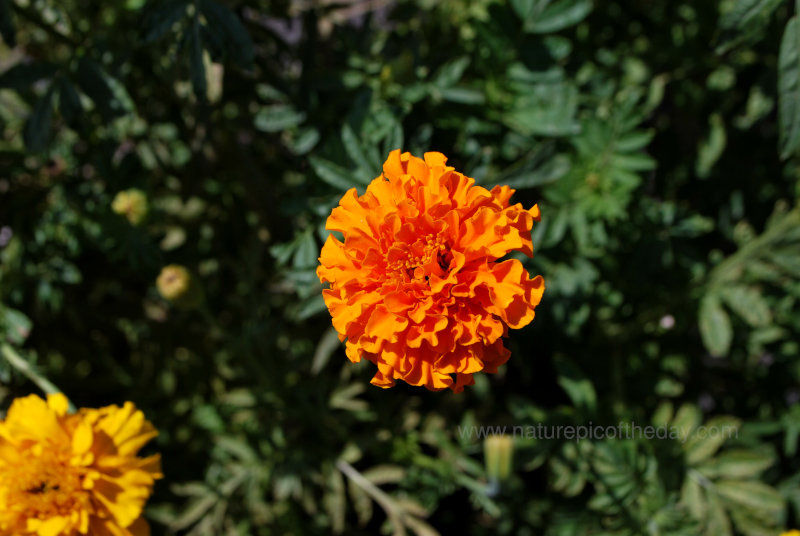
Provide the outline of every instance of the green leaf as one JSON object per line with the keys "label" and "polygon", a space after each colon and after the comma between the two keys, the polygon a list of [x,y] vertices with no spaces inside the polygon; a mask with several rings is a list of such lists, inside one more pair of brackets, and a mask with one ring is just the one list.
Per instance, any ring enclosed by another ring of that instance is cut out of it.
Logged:
{"label": "green leaf", "polygon": [[81,89],[94,103],[98,111],[106,122],[118,116],[124,114],[121,104],[116,98],[110,86],[105,77],[103,70],[97,62],[86,57],[79,59],[78,68],[76,74],[76,81]]}
{"label": "green leaf", "polygon": [[11,5],[12,0],[0,0],[0,36],[8,47],[12,48],[16,47],[16,34]]}
{"label": "green leaf", "polygon": [[537,135],[546,136],[565,136],[578,133],[580,128],[575,119],[578,102],[578,90],[572,84],[538,84],[532,87],[528,93],[518,100],[515,109],[503,115],[501,119],[507,126],[525,136]]}
{"label": "green leaf", "polygon": [[700,472],[707,476],[712,477],[720,476],[731,479],[745,479],[756,478],[765,470],[774,464],[774,455],[747,450],[740,449],[738,450],[731,450],[724,452],[698,468]]}
{"label": "green leaf", "polygon": [[338,333],[333,327],[330,327],[320,339],[316,347],[311,366],[311,374],[316,375],[323,369],[335,351],[342,346]]}
{"label": "green leaf", "polygon": [[671,425],[677,430],[681,441],[685,441],[695,430],[702,421],[702,414],[696,406],[687,403],[681,406],[677,411]]}
{"label": "green leaf", "polygon": [[454,86],[462,77],[471,60],[468,56],[462,56],[443,65],[434,76],[431,83],[441,89],[448,88]]}
{"label": "green leaf", "polygon": [[448,101],[462,104],[473,105],[483,104],[485,101],[485,95],[480,91],[473,89],[461,87],[452,87],[443,89],[440,92],[442,99]]}
{"label": "green leaf", "polygon": [[780,493],[773,488],[759,481],[720,480],[716,484],[716,489],[719,495],[732,505],[733,508],[744,506],[758,512],[769,513],[777,513],[783,510],[784,506],[784,500]]}
{"label": "green leaf", "polygon": [[353,163],[359,168],[360,172],[368,175],[374,171],[376,176],[380,167],[380,163],[375,161],[369,157],[365,149],[350,126],[346,123],[342,125],[341,134],[342,140],[345,150]]}
{"label": "green leaf", "polygon": [[198,7],[205,17],[212,31],[221,30],[227,54],[231,57],[234,62],[243,68],[250,69],[253,63],[255,54],[252,39],[236,14],[227,7],[213,0],[199,0]]}
{"label": "green leaf", "polygon": [[530,15],[527,19],[525,26],[526,31],[539,34],[550,33],[556,32],[574,25],[583,20],[593,10],[593,4],[591,0],[562,0],[549,6],[539,13]]}
{"label": "green leaf", "polygon": [[277,104],[261,108],[256,114],[254,118],[254,126],[259,130],[265,132],[278,132],[298,126],[306,119],[305,113],[296,111],[292,106],[281,104]]}
{"label": "green leaf", "polygon": [[[696,465],[712,457],[727,440],[738,435],[738,429],[741,424],[740,420],[730,417],[718,417],[707,422],[699,429],[692,433],[684,445],[686,453],[686,463],[691,466]],[[699,432],[703,430],[702,434]]]}
{"label": "green leaf", "polygon": [[[717,54],[722,54],[737,46],[754,42],[761,38],[771,19],[774,12],[785,0],[735,0],[733,4],[728,11],[724,12],[720,20],[720,26],[722,30],[720,41],[715,50]],[[722,6],[729,5],[722,2]]]}
{"label": "green leaf", "polygon": [[721,17],[720,26],[726,29],[743,29],[755,22],[760,22],[768,19],[774,11],[784,0],[736,0],[732,8]]}
{"label": "green leaf", "polygon": [[352,172],[331,162],[315,156],[310,156],[309,162],[317,175],[324,181],[332,186],[345,191],[357,186],[364,186],[368,183],[360,180],[358,176]]}
{"label": "green leaf", "polygon": [[715,163],[719,160],[724,150],[727,143],[727,137],[723,121],[719,114],[713,114],[710,118],[709,122],[710,130],[707,138],[701,142],[698,153],[698,159],[695,168],[696,173],[699,177],[704,178],[708,176]]}
{"label": "green leaf", "polygon": [[36,103],[31,114],[27,120],[24,129],[23,136],[26,147],[31,151],[36,152],[44,150],[49,142],[53,115],[53,98],[55,86],[52,83],[46,92]]}
{"label": "green leaf", "polygon": [[187,0],[158,0],[157,2],[153,2],[147,7],[143,25],[146,30],[142,39],[143,43],[149,43],[157,40],[164,36],[176,23],[187,15]]}
{"label": "green leaf", "polygon": [[571,362],[563,358],[555,360],[555,364],[558,376],[557,381],[567,394],[574,405],[589,415],[594,414],[596,410],[597,396],[592,382],[582,374],[578,368]]}
{"label": "green leaf", "polygon": [[800,19],[796,16],[788,21],[784,33],[780,50],[778,71],[779,77],[778,85],[779,103],[780,154],[782,158],[787,159],[800,148]]}
{"label": "green leaf", "polygon": [[58,69],[51,63],[35,61],[30,63],[18,63],[0,75],[0,88],[5,88],[20,91],[27,89],[36,82],[42,79],[54,77]]}
{"label": "green leaf", "polygon": [[707,350],[714,356],[724,356],[728,354],[733,336],[733,332],[729,316],[723,309],[718,298],[714,295],[707,295],[701,301],[699,313],[699,327],[703,342]]}
{"label": "green leaf", "polygon": [[71,127],[75,128],[79,125],[83,115],[83,107],[78,92],[72,83],[68,79],[64,78],[59,81],[58,87],[59,101],[59,109],[63,118]]}
{"label": "green leaf", "polygon": [[556,155],[542,166],[530,171],[525,171],[503,178],[498,184],[506,185],[512,188],[518,189],[535,187],[554,182],[558,180],[567,174],[571,168],[571,163],[568,157],[564,155]]}
{"label": "green leaf", "polygon": [[0,310],[0,314],[2,314],[2,321],[1,325],[6,339],[10,342],[17,345],[22,345],[29,335],[32,328],[32,323],[30,319],[20,311],[3,306]]}
{"label": "green leaf", "polygon": [[527,20],[532,14],[536,5],[538,0],[511,0],[511,4],[512,8],[516,13],[521,20]]}
{"label": "green leaf", "polygon": [[759,291],[752,287],[736,286],[722,288],[720,294],[727,305],[740,317],[751,326],[756,327],[768,325],[772,319],[772,315],[768,304]]}
{"label": "green leaf", "polygon": [[293,267],[296,269],[301,269],[315,267],[318,263],[317,258],[319,254],[319,249],[314,238],[313,233],[309,232],[305,232],[299,239],[293,260]]}
{"label": "green leaf", "polygon": [[190,71],[192,84],[195,95],[198,100],[205,102],[207,98],[208,89],[205,65],[203,59],[203,46],[200,34],[200,24],[196,16],[193,21],[191,31],[187,34],[188,46],[188,51],[190,62]]}

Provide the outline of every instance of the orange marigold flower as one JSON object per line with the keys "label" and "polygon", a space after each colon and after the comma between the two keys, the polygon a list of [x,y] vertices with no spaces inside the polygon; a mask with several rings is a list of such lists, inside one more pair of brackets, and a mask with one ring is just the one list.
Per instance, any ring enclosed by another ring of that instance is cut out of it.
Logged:
{"label": "orange marigold flower", "polygon": [[347,192],[328,218],[326,228],[343,234],[344,242],[330,235],[321,252],[317,275],[331,286],[322,293],[341,341],[346,339],[346,354],[353,363],[364,357],[378,366],[372,384],[391,388],[397,379],[433,390],[450,388],[457,392],[474,382],[472,375],[480,371],[494,373],[510,356],[502,341],[509,328],[519,329],[531,322],[545,287],[541,275],[532,279],[517,259],[498,261],[512,250],[532,256],[531,228],[541,216],[537,205],[526,211],[521,204],[509,206],[509,200],[514,191],[505,185],[490,191],[474,184],[474,180],[446,165],[446,156],[436,152],[425,153],[424,160],[398,150],[391,152],[383,167],[383,174],[371,182],[362,197],[353,188]]}
{"label": "orange marigold flower", "polygon": [[0,536],[75,536],[79,535],[108,536],[145,536],[149,534],[149,526],[142,516],[143,507],[153,488],[154,480],[162,477],[159,455],[143,458],[137,457],[138,450],[158,433],[132,403],[98,409],[82,409],[74,414],[68,414],[68,403],[63,394],[49,395],[46,402],[36,395],[15,399],[4,421],[0,421]]}

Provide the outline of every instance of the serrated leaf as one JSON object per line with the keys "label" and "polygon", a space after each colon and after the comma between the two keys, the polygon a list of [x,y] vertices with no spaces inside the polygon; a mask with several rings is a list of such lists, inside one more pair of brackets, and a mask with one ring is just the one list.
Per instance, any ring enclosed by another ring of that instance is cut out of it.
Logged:
{"label": "serrated leaf", "polygon": [[317,175],[324,181],[334,187],[345,190],[358,186],[365,186],[367,183],[359,179],[359,176],[348,170],[338,165],[315,156],[310,156],[309,162]]}
{"label": "serrated leaf", "polygon": [[346,501],[344,476],[337,470],[331,467],[328,479],[328,488],[323,500],[327,511],[330,518],[331,530],[334,534],[340,534],[344,532],[345,528]]}
{"label": "serrated leaf", "polygon": [[723,309],[717,297],[713,295],[707,295],[701,301],[699,313],[699,327],[703,342],[707,350],[713,355],[718,357],[727,355],[729,351],[733,336],[733,332],[729,316]]}
{"label": "serrated leaf", "polygon": [[779,111],[780,149],[781,157],[786,159],[800,148],[800,19],[796,16],[789,20],[785,29],[780,50],[778,71],[779,77],[778,85],[779,101]]}
{"label": "serrated leaf", "polygon": [[362,173],[369,173],[369,170],[375,170],[380,169],[380,162],[374,162],[368,155],[355,133],[346,122],[342,127],[341,132],[342,142],[347,153],[352,162],[360,169]]}
{"label": "serrated leaf", "polygon": [[772,319],[772,314],[766,301],[760,292],[754,288],[741,286],[734,286],[721,289],[720,294],[727,305],[740,317],[751,326],[756,327],[768,325]]}
{"label": "serrated leaf", "polygon": [[556,32],[574,25],[583,20],[593,10],[593,4],[591,0],[562,0],[548,6],[543,11],[528,16],[525,26],[527,32],[540,34]]}
{"label": "serrated leaf", "polygon": [[186,528],[194,524],[204,517],[218,501],[218,497],[209,490],[207,495],[193,498],[183,510],[179,516],[170,523],[169,528],[174,531],[178,531]]}
{"label": "serrated leaf", "polygon": [[567,84],[543,84],[534,87],[530,94],[519,100],[518,105],[515,109],[501,116],[501,120],[512,129],[526,136],[536,135],[547,136],[565,136],[578,133],[581,129],[575,119],[578,102],[578,91],[574,86]]}
{"label": "serrated leaf", "polygon": [[633,152],[643,149],[648,145],[653,138],[654,134],[650,131],[636,131],[627,133],[619,137],[614,143],[614,149],[617,154]]}
{"label": "serrated leaf", "polygon": [[537,187],[557,181],[568,173],[571,168],[571,163],[568,157],[564,155],[556,155],[543,165],[533,170],[521,172],[514,175],[510,175],[500,181],[503,185],[516,189]]}
{"label": "serrated leaf", "polygon": [[265,132],[278,132],[298,126],[306,120],[306,114],[295,110],[292,106],[281,104],[269,106],[261,108],[256,114],[254,118],[254,126],[259,130]]}

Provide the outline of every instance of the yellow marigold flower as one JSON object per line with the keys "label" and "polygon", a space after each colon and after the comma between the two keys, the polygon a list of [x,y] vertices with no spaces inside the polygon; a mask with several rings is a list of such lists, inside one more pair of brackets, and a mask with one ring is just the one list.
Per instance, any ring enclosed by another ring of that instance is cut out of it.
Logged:
{"label": "yellow marigold flower", "polygon": [[321,252],[317,273],[321,281],[330,283],[323,296],[341,340],[347,339],[346,354],[353,363],[364,357],[378,366],[372,384],[391,388],[397,379],[433,390],[450,388],[457,392],[475,382],[471,375],[480,371],[493,373],[511,354],[502,344],[509,328],[519,329],[531,322],[545,287],[541,275],[531,279],[519,260],[498,260],[513,250],[532,256],[531,228],[541,216],[537,205],[526,211],[520,204],[509,206],[509,200],[514,191],[505,185],[490,190],[474,185],[474,180],[446,166],[446,157],[440,153],[426,152],[424,160],[398,150],[391,152],[383,167],[383,174],[371,182],[363,196],[358,196],[355,189],[349,190],[327,220],[327,229],[343,233],[344,242],[330,235]]}
{"label": "yellow marigold flower", "polygon": [[162,297],[171,302],[179,308],[190,309],[195,307],[203,301],[204,297],[202,290],[197,281],[192,275],[187,268],[179,265],[168,265],[161,270],[156,282],[157,288]]}
{"label": "yellow marigold flower", "polygon": [[58,394],[49,395],[46,402],[36,395],[15,399],[4,421],[0,421],[0,536],[75,536],[79,535],[106,536],[144,536],[149,534],[149,528],[142,516],[143,508],[152,491],[155,479],[162,478],[159,455],[143,458],[137,457],[138,450],[158,433],[132,403],[98,409],[83,409],[69,415],[67,398]]}
{"label": "yellow marigold flower", "polygon": [[116,213],[125,217],[134,226],[139,225],[147,215],[148,211],[148,202],[145,193],[137,189],[131,189],[118,192],[112,202],[112,210]]}
{"label": "yellow marigold flower", "polygon": [[780,536],[800,536],[800,530],[791,530],[781,534]]}

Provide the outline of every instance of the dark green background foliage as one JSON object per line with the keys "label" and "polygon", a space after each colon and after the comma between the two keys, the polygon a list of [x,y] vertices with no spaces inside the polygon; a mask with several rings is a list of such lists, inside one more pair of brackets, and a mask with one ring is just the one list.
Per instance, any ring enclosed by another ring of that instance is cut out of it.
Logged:
{"label": "dark green background foliage", "polygon": [[[0,261],[1,404],[35,391],[46,377],[81,407],[135,401],[162,432],[150,450],[163,452],[165,475],[147,509],[155,534],[231,535],[346,534],[672,535],[769,535],[800,524],[800,307],[800,19],[791,0],[595,0],[231,1],[227,0],[0,0]],[[400,385],[387,391],[369,386],[372,364],[350,365],[332,331],[314,272],[328,212],[351,186],[363,191],[390,150],[400,147],[418,154],[435,149],[482,185],[510,184],[526,207],[538,202],[544,218],[534,231],[536,258],[525,265],[545,277],[547,289],[533,325],[510,335],[511,361],[495,376],[478,375],[476,385],[460,395]],[[488,484],[480,439],[458,433],[465,426],[585,425],[668,424],[681,428],[684,439],[568,440],[517,437],[512,477],[495,489]],[[166,264],[182,264],[195,272],[206,299],[199,309],[177,309],[158,296],[154,280]],[[110,209],[117,191],[142,189],[149,199],[149,217],[136,227]],[[692,431],[703,424],[736,430],[731,438],[702,438]],[[11,365],[15,355],[34,366],[26,375]]]}

